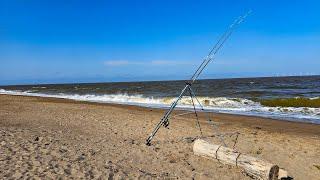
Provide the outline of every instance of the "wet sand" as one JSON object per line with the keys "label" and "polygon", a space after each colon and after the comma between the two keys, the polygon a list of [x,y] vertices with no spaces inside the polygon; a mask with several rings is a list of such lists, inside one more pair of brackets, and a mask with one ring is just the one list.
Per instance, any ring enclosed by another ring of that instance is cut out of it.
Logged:
{"label": "wet sand", "polygon": [[[69,178],[120,179],[136,178],[147,179],[153,178],[208,179],[251,179],[241,169],[210,160],[195,156],[192,151],[193,140],[201,135],[196,125],[194,114],[181,116],[171,119],[170,129],[161,128],[150,147],[145,145],[145,140],[163,114],[164,110],[122,105],[90,103],[62,99],[0,95],[0,179],[10,178],[31,177],[45,179]],[[240,132],[235,148],[239,151],[274,163],[287,170],[291,176],[297,179],[320,179],[320,125],[273,120],[264,118],[222,114],[211,114],[212,119],[218,124],[221,133]],[[200,114],[200,122],[205,139],[211,142],[218,143],[217,132],[206,121],[204,114]],[[234,137],[225,136],[225,141],[229,146],[233,146]]]}

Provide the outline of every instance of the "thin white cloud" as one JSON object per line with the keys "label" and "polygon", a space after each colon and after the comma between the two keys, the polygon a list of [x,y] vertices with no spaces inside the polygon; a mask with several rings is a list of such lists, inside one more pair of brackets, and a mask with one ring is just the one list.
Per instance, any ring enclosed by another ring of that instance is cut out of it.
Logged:
{"label": "thin white cloud", "polygon": [[119,66],[128,65],[129,63],[129,61],[122,60],[118,60],[116,61],[106,61],[103,63],[107,66]]}
{"label": "thin white cloud", "polygon": [[176,61],[160,60],[154,60],[156,61],[151,61],[151,64],[154,65],[190,65],[195,64],[189,61]]}
{"label": "thin white cloud", "polygon": [[178,61],[162,60],[144,61],[136,61],[118,60],[109,60],[111,61],[106,61],[105,60],[104,65],[109,66],[118,66],[135,65],[145,65],[160,66],[177,65],[194,65],[194,62],[188,61]]}

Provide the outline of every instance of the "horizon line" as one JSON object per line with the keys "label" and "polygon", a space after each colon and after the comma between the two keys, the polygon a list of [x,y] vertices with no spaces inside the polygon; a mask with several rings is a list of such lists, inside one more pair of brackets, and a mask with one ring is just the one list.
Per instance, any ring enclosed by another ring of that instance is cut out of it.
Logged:
{"label": "horizon line", "polygon": [[[165,81],[169,82],[174,81],[188,81],[191,79],[171,79],[169,80],[146,80],[128,81],[110,81],[84,82],[74,82],[56,83],[47,83],[31,84],[33,83],[27,84],[4,84],[0,84],[0,87],[19,86],[24,86],[37,85],[35,86],[42,85],[55,85],[82,84],[95,84],[114,83],[134,83],[153,82],[158,82]],[[197,81],[210,80],[217,80],[236,79],[248,79],[267,78],[277,78],[296,77],[307,77],[320,76],[320,74],[314,74],[312,75],[294,75],[276,76],[259,76],[235,77],[217,78],[209,78],[197,79]]]}

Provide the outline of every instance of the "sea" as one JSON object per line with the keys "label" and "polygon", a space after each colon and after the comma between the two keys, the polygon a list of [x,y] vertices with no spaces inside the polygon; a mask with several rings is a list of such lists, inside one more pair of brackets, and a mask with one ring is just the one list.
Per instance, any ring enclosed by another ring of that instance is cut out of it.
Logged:
{"label": "sea", "polygon": [[[223,113],[265,117],[280,120],[285,120],[302,122],[320,124],[320,76],[296,76],[294,77],[273,77],[251,78],[217,79],[211,79],[199,80],[191,86],[205,111]],[[79,101],[85,101],[103,103],[107,103],[124,104],[155,108],[168,108],[179,94],[187,81],[177,80],[179,81],[160,81],[138,82],[87,83],[61,84],[16,85],[10,86],[0,86],[0,94],[49,97],[69,99]],[[189,94],[185,94],[177,106],[178,109],[193,110],[192,102]],[[201,106],[196,103],[196,108],[199,110]]]}

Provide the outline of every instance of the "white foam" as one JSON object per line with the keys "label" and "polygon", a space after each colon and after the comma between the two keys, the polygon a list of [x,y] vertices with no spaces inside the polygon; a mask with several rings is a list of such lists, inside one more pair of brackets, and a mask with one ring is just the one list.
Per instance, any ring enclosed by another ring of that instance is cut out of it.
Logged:
{"label": "white foam", "polygon": [[[300,121],[315,123],[320,124],[320,108],[292,107],[271,107],[263,106],[259,103],[247,99],[241,98],[212,97],[211,97],[198,97],[198,99],[203,106],[204,104],[204,109],[210,111],[216,112],[236,114],[251,115],[281,119]],[[51,94],[33,93],[29,91],[22,92],[20,91],[8,91],[0,88],[0,94],[20,95],[29,96],[34,96],[49,97],[69,99],[80,101],[84,101],[106,103],[137,105],[147,107],[168,108],[175,98],[161,98],[145,97],[141,95],[115,94],[96,95],[90,94],[83,95],[75,94]],[[183,97],[177,107],[181,109],[192,109],[192,102],[190,97]],[[196,108],[200,109],[199,104]]]}

